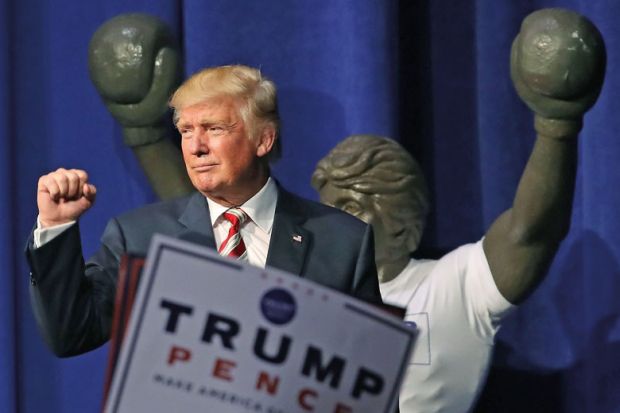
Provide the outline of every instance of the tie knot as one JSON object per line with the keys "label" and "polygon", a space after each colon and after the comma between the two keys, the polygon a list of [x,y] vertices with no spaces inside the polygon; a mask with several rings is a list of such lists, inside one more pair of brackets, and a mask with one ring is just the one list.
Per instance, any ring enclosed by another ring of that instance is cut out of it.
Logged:
{"label": "tie knot", "polygon": [[241,225],[247,220],[248,216],[242,209],[234,207],[229,209],[225,211],[223,215],[225,219],[231,223],[233,227],[239,228],[240,224]]}

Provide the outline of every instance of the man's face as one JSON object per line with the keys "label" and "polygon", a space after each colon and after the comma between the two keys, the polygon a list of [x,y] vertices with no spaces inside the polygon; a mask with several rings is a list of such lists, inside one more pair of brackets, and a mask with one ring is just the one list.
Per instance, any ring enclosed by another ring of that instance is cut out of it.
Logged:
{"label": "man's face", "polygon": [[261,138],[251,140],[248,136],[248,127],[244,123],[240,115],[237,102],[232,97],[222,97],[190,106],[180,110],[177,127],[181,135],[184,161],[191,181],[196,189],[216,202],[234,205],[244,202],[256,193],[265,182],[261,174],[260,158],[271,148],[265,148]]}

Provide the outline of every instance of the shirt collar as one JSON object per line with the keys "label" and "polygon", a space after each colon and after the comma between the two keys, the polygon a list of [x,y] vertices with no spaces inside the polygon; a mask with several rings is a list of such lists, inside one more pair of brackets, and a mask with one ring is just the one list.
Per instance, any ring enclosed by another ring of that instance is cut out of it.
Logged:
{"label": "shirt collar", "polygon": [[[273,179],[269,177],[265,185],[251,198],[243,204],[239,206],[257,226],[267,233],[270,233],[273,225],[278,194],[277,187]],[[208,198],[207,198],[212,225],[216,225],[216,222],[229,207],[223,206]]]}

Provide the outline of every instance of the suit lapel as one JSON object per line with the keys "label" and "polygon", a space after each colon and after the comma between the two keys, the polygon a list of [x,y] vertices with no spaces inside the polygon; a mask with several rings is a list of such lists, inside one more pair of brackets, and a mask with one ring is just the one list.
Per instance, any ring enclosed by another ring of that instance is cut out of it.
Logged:
{"label": "suit lapel", "polygon": [[186,228],[178,234],[179,238],[198,243],[214,249],[216,249],[216,245],[211,222],[208,204],[205,197],[200,193],[196,192],[190,199],[184,211],[181,215],[178,221]]}
{"label": "suit lapel", "polygon": [[305,217],[299,210],[295,197],[290,194],[279,186],[278,187],[279,191],[268,255],[266,265],[277,268],[297,275],[301,275],[307,252],[312,239],[310,233],[302,227]]}
{"label": "suit lapel", "polygon": [[[301,275],[309,246],[312,241],[311,235],[302,225],[305,220],[305,216],[300,210],[296,198],[278,185],[278,197],[266,265],[286,271],[297,275]],[[204,196],[197,192],[190,199],[184,211],[178,221],[185,227],[176,237],[198,243],[216,250],[216,245],[211,222],[208,204]]]}

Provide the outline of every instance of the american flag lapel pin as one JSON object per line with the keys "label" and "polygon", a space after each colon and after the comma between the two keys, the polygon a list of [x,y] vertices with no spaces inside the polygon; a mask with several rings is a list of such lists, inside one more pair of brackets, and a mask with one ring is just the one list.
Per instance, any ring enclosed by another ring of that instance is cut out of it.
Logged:
{"label": "american flag lapel pin", "polygon": [[294,234],[292,238],[294,242],[302,243],[302,236],[297,234]]}

